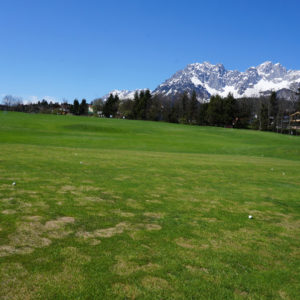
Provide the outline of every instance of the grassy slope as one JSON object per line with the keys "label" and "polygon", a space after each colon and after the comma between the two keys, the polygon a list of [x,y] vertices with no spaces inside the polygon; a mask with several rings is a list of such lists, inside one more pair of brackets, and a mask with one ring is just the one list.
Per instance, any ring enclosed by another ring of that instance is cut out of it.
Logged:
{"label": "grassy slope", "polygon": [[[296,137],[250,131],[190,126],[161,123],[62,116],[0,113],[0,299],[85,299],[89,298],[110,299],[234,299],[296,298],[299,293],[299,225],[300,167],[300,139]],[[254,220],[248,220],[248,214],[253,214]]]}

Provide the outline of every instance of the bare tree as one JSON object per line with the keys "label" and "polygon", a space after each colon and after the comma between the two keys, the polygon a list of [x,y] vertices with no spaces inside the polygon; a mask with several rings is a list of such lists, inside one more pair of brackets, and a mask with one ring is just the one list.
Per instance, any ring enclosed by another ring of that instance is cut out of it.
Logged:
{"label": "bare tree", "polygon": [[22,98],[13,96],[11,95],[7,95],[3,97],[2,103],[5,105],[10,107],[20,105],[18,104],[22,104]]}

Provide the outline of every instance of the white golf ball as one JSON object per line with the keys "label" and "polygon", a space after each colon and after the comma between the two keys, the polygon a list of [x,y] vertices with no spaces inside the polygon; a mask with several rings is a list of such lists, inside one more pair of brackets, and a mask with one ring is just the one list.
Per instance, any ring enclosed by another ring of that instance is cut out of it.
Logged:
{"label": "white golf ball", "polygon": [[252,215],[249,215],[248,218],[251,219],[253,218]]}

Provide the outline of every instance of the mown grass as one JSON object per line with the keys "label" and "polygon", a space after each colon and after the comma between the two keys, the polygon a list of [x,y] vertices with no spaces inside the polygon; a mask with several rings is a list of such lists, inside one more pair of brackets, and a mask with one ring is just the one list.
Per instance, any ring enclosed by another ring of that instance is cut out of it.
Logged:
{"label": "mown grass", "polygon": [[[299,244],[300,138],[271,133],[148,122],[0,112],[0,299],[296,299],[299,294]],[[249,213],[255,218],[248,220]]]}

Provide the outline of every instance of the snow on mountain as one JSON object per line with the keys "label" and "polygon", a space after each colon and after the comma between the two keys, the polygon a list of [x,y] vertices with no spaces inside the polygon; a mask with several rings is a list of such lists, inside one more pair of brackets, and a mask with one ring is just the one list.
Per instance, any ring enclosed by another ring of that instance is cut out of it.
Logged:
{"label": "snow on mountain", "polygon": [[118,95],[119,99],[121,100],[130,99],[134,99],[134,96],[135,92],[141,93],[139,92],[144,91],[145,91],[148,89],[138,89],[133,91],[125,90],[114,90],[104,96],[103,95],[103,100],[106,100],[110,95],[111,93],[114,96]]}
{"label": "snow on mountain", "polygon": [[[186,91],[190,94],[195,91],[200,101],[208,101],[212,95],[218,94],[222,96],[227,96],[230,91],[236,98],[247,97],[254,97],[262,95],[266,95],[272,91],[279,92],[283,90],[279,95],[290,95],[300,87],[300,70],[288,70],[279,63],[275,64],[269,61],[267,61],[255,67],[250,67],[244,73],[236,70],[228,70],[221,64],[212,65],[208,62],[188,64],[183,70],[180,70],[156,88],[151,94],[160,94],[166,96],[174,96],[182,93]],[[118,95],[121,100],[126,99],[133,99],[136,91],[140,92],[142,89],[134,91],[122,90],[115,90],[111,92],[114,95]],[[106,100],[109,96],[110,92],[102,98]],[[291,91],[288,94],[287,90]]]}
{"label": "snow on mountain", "polygon": [[288,89],[294,91],[300,86],[300,71],[288,70],[279,63],[273,64],[270,60],[256,67],[250,67],[244,72],[240,72],[236,70],[226,70],[222,64],[218,64],[214,65],[207,62],[190,64],[186,68],[175,73],[172,77],[168,79],[156,88],[153,93],[169,96],[174,96],[179,93],[186,91],[190,94],[194,89],[197,94],[199,100],[207,101],[211,95],[218,94],[222,96],[227,96],[230,91],[236,98],[258,96],[262,93],[273,91],[278,91],[282,89]]}

